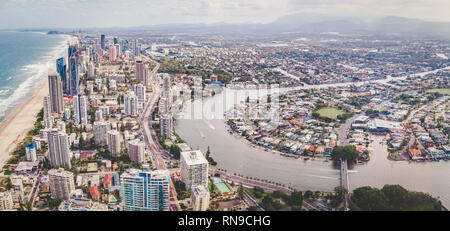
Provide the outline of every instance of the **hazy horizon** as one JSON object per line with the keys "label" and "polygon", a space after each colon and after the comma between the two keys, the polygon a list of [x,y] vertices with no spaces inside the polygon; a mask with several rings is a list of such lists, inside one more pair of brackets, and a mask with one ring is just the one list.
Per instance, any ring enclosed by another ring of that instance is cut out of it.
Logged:
{"label": "hazy horizon", "polygon": [[200,23],[204,24],[225,23],[269,23],[275,21],[281,17],[294,14],[317,14],[328,15],[335,18],[343,17],[371,19],[382,18],[388,16],[393,16],[437,22],[450,22],[450,1],[440,0],[368,0],[363,2],[356,0],[211,0],[193,0],[189,1],[175,0],[154,0],[150,1],[138,0],[123,1],[119,0],[5,0],[0,2],[0,29],[33,28],[93,28],[126,27],[172,24],[195,24]]}

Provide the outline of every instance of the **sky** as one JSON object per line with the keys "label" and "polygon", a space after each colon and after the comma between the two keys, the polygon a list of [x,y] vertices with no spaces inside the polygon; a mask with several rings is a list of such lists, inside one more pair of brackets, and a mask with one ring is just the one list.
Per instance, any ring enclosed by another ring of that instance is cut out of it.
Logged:
{"label": "sky", "polygon": [[266,23],[271,22],[282,16],[299,13],[314,13],[367,18],[380,18],[386,16],[395,16],[422,19],[428,21],[443,21],[450,22],[450,0],[0,0],[0,29],[21,28],[73,28],[118,27],[152,25],[176,23],[215,23],[219,22],[232,23]]}

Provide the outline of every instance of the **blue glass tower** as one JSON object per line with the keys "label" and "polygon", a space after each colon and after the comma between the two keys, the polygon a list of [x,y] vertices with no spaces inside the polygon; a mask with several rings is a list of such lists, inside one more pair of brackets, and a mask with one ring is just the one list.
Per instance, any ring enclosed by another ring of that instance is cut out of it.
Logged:
{"label": "blue glass tower", "polygon": [[63,93],[68,94],[68,85],[66,73],[66,65],[65,60],[62,56],[61,58],[57,59],[56,63],[57,67],[57,71],[61,78],[63,89]]}
{"label": "blue glass tower", "polygon": [[74,55],[70,58],[69,63],[69,77],[70,95],[72,95],[73,96],[78,94],[79,92],[79,85],[78,66],[78,58]]}
{"label": "blue glass tower", "polygon": [[101,49],[104,50],[105,48],[105,36],[103,33],[101,36]]}
{"label": "blue glass tower", "polygon": [[73,96],[78,94],[79,88],[78,64],[78,52],[75,46],[69,46],[68,51],[68,78],[66,86],[67,88],[67,94]]}
{"label": "blue glass tower", "polygon": [[170,189],[170,172],[167,170],[158,170],[150,172],[147,172],[135,169],[129,169],[127,172],[121,175],[120,193],[123,203],[123,211],[169,211]]}

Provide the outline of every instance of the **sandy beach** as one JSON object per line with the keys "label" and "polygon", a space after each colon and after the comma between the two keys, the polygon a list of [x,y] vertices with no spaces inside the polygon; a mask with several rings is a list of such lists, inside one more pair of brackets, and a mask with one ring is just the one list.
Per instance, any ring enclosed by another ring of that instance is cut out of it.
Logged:
{"label": "sandy beach", "polygon": [[43,99],[48,93],[48,82],[47,78],[43,78],[43,81],[40,83],[41,87],[36,90],[32,97],[31,97],[20,105],[8,113],[4,121],[1,122],[0,127],[0,170],[5,165],[10,156],[10,152],[13,151],[17,143],[21,142],[29,130],[33,128],[37,115],[43,106]]}
{"label": "sandy beach", "polygon": [[[56,71],[55,66],[51,65],[47,71],[39,79],[41,80],[35,83],[41,87],[36,89],[31,97],[7,112],[4,120],[0,122],[0,170],[2,169],[10,157],[10,153],[15,149],[16,145],[22,141],[28,132],[28,131],[32,129],[36,120],[36,116],[43,107],[43,98],[49,94],[48,82],[47,75],[52,72]],[[60,47],[57,57],[66,57],[67,44],[64,42],[62,47]],[[67,40],[72,44],[78,41],[74,36],[65,35]]]}

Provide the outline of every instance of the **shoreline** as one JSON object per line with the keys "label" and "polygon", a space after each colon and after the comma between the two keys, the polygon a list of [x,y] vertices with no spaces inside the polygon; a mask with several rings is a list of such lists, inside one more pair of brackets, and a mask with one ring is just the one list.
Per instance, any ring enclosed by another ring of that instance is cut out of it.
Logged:
{"label": "shoreline", "polygon": [[[51,72],[56,71],[55,66],[51,65],[42,75],[36,85],[37,86],[32,92],[31,96],[18,103],[6,112],[4,118],[0,123],[0,171],[11,157],[11,153],[16,148],[17,144],[21,142],[29,131],[33,128],[36,121],[36,117],[37,115],[43,107],[43,100],[45,96],[49,94],[48,82],[47,75]],[[71,42],[75,41],[73,36],[68,36],[65,38]],[[57,53],[65,52],[67,44],[65,45],[63,50],[61,46],[61,52]]]}
{"label": "shoreline", "polygon": [[18,144],[23,140],[26,135],[33,127],[36,120],[36,116],[43,107],[42,102],[43,98],[48,94],[48,81],[45,77],[40,84],[40,88],[36,89],[32,96],[9,111],[4,120],[0,124],[0,169],[2,169],[9,159],[11,155],[10,154]]}

